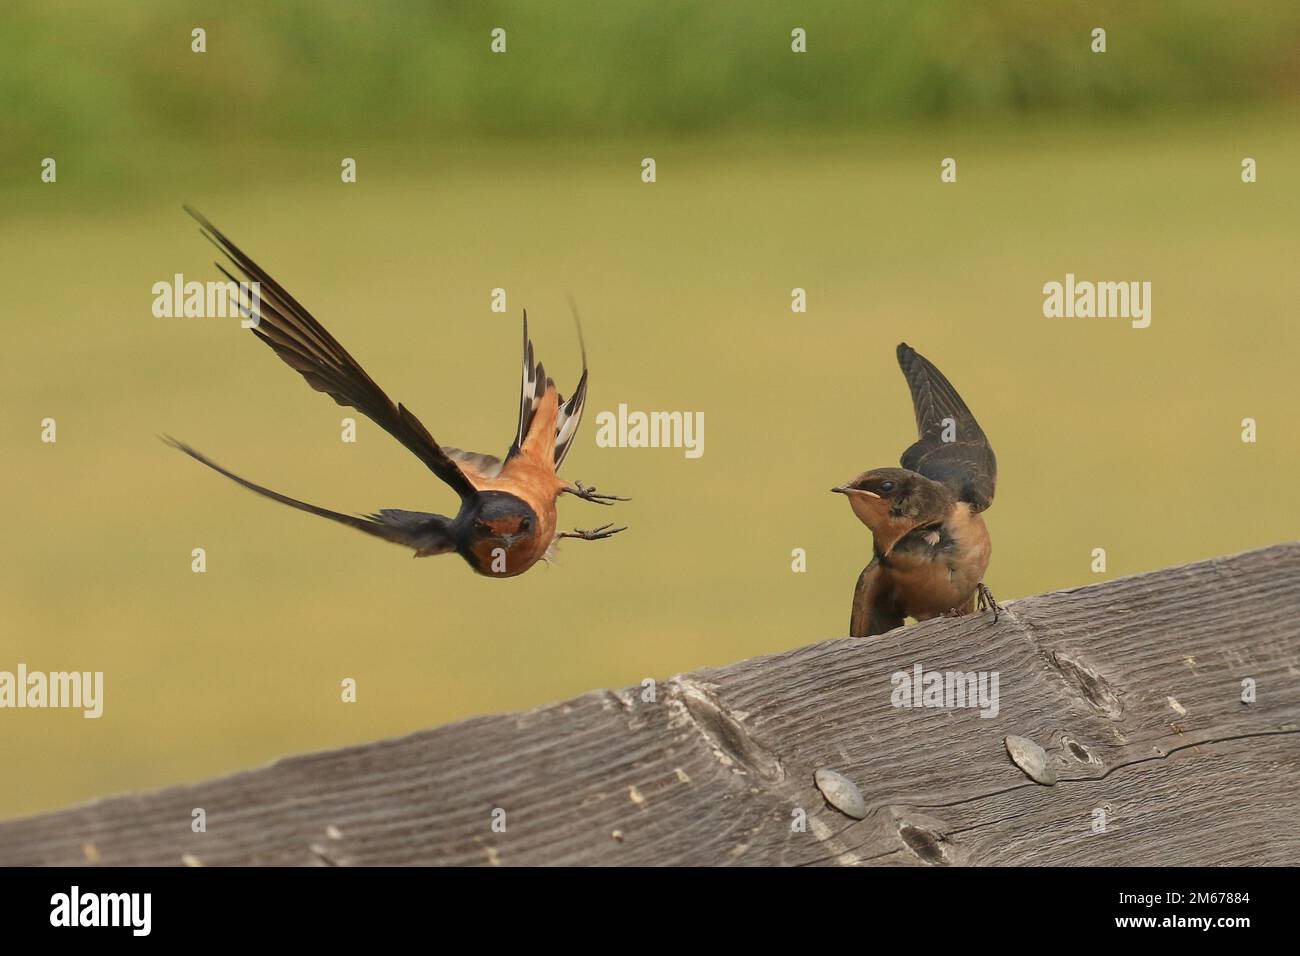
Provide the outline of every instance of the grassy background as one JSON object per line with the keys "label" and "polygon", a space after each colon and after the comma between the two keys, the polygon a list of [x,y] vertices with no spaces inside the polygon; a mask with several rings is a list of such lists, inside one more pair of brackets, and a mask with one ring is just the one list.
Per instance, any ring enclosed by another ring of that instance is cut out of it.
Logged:
{"label": "grassy background", "polygon": [[[64,711],[0,711],[8,772],[0,776],[0,816],[232,771],[297,751],[337,746],[840,636],[870,538],[827,488],[870,466],[892,464],[911,438],[911,410],[892,346],[906,339],[949,373],[994,441],[1001,467],[989,584],[1006,599],[1297,537],[1297,235],[1296,10],[1264,3],[1245,19],[1196,2],[1140,12],[1102,3],[1082,13],[1004,4],[814,5],[799,16],[812,52],[793,57],[780,6],[632,5],[395,4],[365,15],[337,6],[88,5],[58,13],[19,3],[0,42],[4,135],[0,223],[6,291],[0,488],[9,507],[0,552],[0,668],[105,670],[106,714],[95,722]],[[473,577],[457,558],[426,560],[251,496],[158,443],[155,432],[176,434],[252,480],[339,510],[451,508],[455,498],[364,419],[356,446],[338,441],[343,414],[228,320],[152,318],[150,285],[175,273],[213,279],[212,252],[178,206],[194,202],[314,311],[394,397],[408,403],[443,442],[499,453],[508,445],[515,417],[519,309],[527,305],[546,367],[569,387],[579,368],[565,296],[573,292],[584,311],[593,375],[587,422],[565,472],[636,500],[610,511],[566,498],[565,528],[618,518],[632,529],[614,541],[566,543],[560,564],[505,583]],[[1153,282],[1154,323],[1043,319],[1041,286],[1065,275]],[[705,411],[706,454],[594,447],[594,413],[618,406]],[[1110,54],[1086,53],[1093,20],[1110,28]],[[487,29],[509,28],[508,55],[487,54]],[[188,28],[206,23],[210,53],[189,53]],[[938,183],[941,157],[958,157],[959,183]],[[791,287],[808,289],[808,315],[789,313]],[[1260,159],[1260,183],[1239,182],[1245,155]],[[359,703],[339,704],[341,678],[359,680]],[[359,183],[339,183],[341,157],[358,159]],[[509,315],[488,311],[494,286],[508,288]],[[39,182],[39,159],[58,158],[59,182]],[[1239,441],[1244,416],[1259,419],[1259,444]],[[658,159],[659,183],[639,182],[644,155]],[[1108,574],[1090,573],[1091,548],[1108,549]],[[58,419],[58,444],[39,443],[43,417]],[[191,548],[207,549],[208,573],[190,573]],[[790,573],[793,547],[808,550],[808,573]]]}

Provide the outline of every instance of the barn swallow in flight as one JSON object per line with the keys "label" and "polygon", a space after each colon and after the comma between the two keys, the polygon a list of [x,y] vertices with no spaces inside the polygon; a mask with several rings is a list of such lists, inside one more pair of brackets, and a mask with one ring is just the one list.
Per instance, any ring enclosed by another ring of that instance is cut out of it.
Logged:
{"label": "barn swallow in flight", "polygon": [[922,621],[939,615],[972,613],[976,603],[1000,610],[982,579],[991,555],[990,537],[980,514],[992,504],[996,480],[996,459],[988,440],[963,400],[941,372],[904,342],[897,347],[897,358],[911,391],[919,439],[902,453],[901,468],[875,468],[831,490],[846,495],[857,518],[873,532],[873,558],[861,574],[856,585],[850,625],[850,636],[871,636],[901,626],[908,615]]}
{"label": "barn swallow in flight", "polygon": [[[258,283],[260,302],[249,313],[251,331],[315,389],[326,393],[340,405],[356,408],[408,449],[461,498],[456,517],[389,508],[363,516],[341,514],[282,495],[237,476],[182,442],[166,437],[164,441],[248,489],[279,502],[414,550],[416,557],[456,552],[478,573],[495,578],[520,575],[550,553],[560,538],[604,539],[625,529],[605,525],[590,531],[557,532],[556,500],[565,493],[603,505],[627,499],[601,494],[579,482],[570,484],[556,474],[575,438],[583,411],[589,377],[584,346],[582,374],[572,396],[566,402],[535,357],[525,314],[522,388],[517,433],[505,459],[439,445],[422,423],[403,405],[394,403],[326,329],[276,281],[195,210],[185,207],[212,241],[248,281]],[[220,262],[216,266],[230,281],[238,282]]]}

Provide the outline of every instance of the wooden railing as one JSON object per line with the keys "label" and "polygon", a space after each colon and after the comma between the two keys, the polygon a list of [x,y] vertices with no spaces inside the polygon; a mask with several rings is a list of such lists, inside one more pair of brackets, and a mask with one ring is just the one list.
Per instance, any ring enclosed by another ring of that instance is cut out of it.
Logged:
{"label": "wooden railing", "polygon": [[[0,864],[741,864],[1299,864],[1300,836],[1300,544],[1285,545],[1011,602],[995,625],[990,614],[932,621],[873,638],[835,640],[616,692],[600,691],[530,711],[486,717],[357,747],[284,759],[269,767],[155,793],[115,797],[64,811],[0,824]],[[901,706],[903,679],[921,673],[984,674],[984,706]],[[831,806],[813,778],[820,768],[838,772],[862,802],[861,820]],[[1034,781],[1008,755],[1007,736],[1024,737],[1045,750],[1048,785]],[[196,808],[206,811],[206,833],[190,827]]]}

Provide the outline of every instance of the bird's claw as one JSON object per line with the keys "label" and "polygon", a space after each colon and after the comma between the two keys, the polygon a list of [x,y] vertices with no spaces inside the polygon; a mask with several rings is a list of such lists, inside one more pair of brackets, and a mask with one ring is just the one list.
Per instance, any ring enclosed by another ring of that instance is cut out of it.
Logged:
{"label": "bird's claw", "polygon": [[579,530],[560,532],[556,537],[561,538],[579,538],[585,540],[598,540],[610,537],[622,531],[626,530],[626,526],[611,529],[612,523],[608,523],[597,528],[590,530]]}
{"label": "bird's claw", "polygon": [[980,611],[991,609],[994,614],[994,618],[993,623],[997,623],[1002,608],[995,599],[987,586],[981,582],[977,587],[977,609]]}
{"label": "bird's claw", "polygon": [[616,501],[628,501],[631,499],[612,495],[598,494],[595,486],[589,487],[585,485],[580,481],[576,481],[573,487],[566,488],[565,491],[583,500],[607,506]]}

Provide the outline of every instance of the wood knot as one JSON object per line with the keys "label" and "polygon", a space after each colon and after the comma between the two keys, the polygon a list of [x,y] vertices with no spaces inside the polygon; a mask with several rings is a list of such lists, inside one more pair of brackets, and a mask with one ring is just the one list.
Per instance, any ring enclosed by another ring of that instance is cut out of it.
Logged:
{"label": "wood knot", "polygon": [[1121,719],[1124,707],[1119,693],[1093,667],[1078,656],[1068,652],[1052,652],[1051,659],[1058,670],[1066,680],[1077,688],[1080,696],[1098,713],[1116,722]]}
{"label": "wood knot", "polygon": [[684,712],[686,717],[706,739],[721,762],[740,772],[751,774],[770,782],[781,782],[785,776],[784,769],[775,754],[752,737],[741,721],[721,704],[714,694],[702,685],[687,677],[675,677],[670,682],[670,697]]}
{"label": "wood knot", "polygon": [[917,858],[928,865],[948,865],[950,861],[945,848],[948,844],[942,834],[927,828],[910,824],[903,824],[898,831],[900,839]]}

